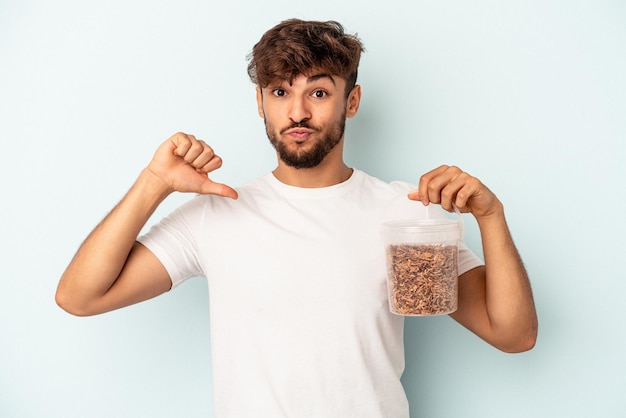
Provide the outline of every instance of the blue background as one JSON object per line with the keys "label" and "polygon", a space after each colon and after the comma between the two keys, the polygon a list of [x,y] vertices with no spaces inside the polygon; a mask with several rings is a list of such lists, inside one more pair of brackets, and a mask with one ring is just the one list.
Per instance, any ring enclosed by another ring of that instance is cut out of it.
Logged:
{"label": "blue background", "polygon": [[[492,1],[288,1],[112,0],[105,2],[24,0],[0,1],[0,171],[3,195],[0,215],[0,416],[9,418],[212,417],[210,345],[207,288],[203,279],[194,279],[161,298],[98,317],[76,319],[55,307],[54,293],[59,276],[86,235],[127,190],[159,144],[177,130],[188,132],[208,141],[225,160],[215,179],[236,186],[275,167],[275,158],[256,111],[254,88],[246,76],[246,55],[264,31],[285,18],[335,19],[360,36],[366,45],[359,80],[364,92],[360,112],[347,126],[346,162],[386,180],[416,181],[421,174],[443,163],[458,165],[486,183],[504,202],[508,221],[531,278],[540,321],[539,341],[533,351],[513,356],[496,351],[447,317],[406,320],[407,365],[404,380],[414,418],[626,417],[626,316],[624,267],[626,123],[626,7],[623,1],[596,0]],[[474,220],[466,215],[467,243],[480,254],[480,244]],[[155,215],[153,222],[190,197],[182,195],[170,197]]]}

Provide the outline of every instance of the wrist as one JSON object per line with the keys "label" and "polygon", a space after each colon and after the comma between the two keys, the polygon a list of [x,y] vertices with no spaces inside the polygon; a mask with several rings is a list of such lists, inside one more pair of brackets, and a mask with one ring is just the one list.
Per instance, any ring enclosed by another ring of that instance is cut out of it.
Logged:
{"label": "wrist", "polygon": [[503,204],[498,200],[496,200],[490,209],[481,214],[474,214],[476,220],[479,226],[485,226],[489,224],[497,223],[501,223],[505,221],[504,209]]}
{"label": "wrist", "polygon": [[145,168],[140,174],[135,183],[134,188],[138,189],[142,195],[149,201],[154,201],[157,205],[164,200],[174,191],[168,184],[155,174],[148,168]]}

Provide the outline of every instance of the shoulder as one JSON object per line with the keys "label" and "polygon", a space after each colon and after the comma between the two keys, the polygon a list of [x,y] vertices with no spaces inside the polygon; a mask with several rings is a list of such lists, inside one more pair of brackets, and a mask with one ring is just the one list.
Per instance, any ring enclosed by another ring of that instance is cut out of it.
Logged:
{"label": "shoulder", "polygon": [[397,180],[389,182],[382,180],[363,171],[355,169],[354,173],[355,179],[359,186],[365,189],[370,190],[374,193],[379,193],[383,195],[395,195],[401,193],[407,193],[417,188],[417,186],[407,182]]}

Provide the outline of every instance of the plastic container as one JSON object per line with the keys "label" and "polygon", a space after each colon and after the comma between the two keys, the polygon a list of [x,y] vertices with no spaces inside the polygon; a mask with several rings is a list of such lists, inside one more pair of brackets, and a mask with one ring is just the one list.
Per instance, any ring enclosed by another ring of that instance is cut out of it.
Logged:
{"label": "plastic container", "polygon": [[388,220],[381,225],[381,237],[385,246],[389,306],[392,313],[405,316],[425,316],[449,314],[457,310],[458,306],[458,244],[463,235],[463,228],[461,216],[457,209],[458,220],[450,219],[439,205],[430,204],[425,211],[421,202],[411,202],[412,207],[422,206],[421,211],[415,211],[416,216],[412,219]]}

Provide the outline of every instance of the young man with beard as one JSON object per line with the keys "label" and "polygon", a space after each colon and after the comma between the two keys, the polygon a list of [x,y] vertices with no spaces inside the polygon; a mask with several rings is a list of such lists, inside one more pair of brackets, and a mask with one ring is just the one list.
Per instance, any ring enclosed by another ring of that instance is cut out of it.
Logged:
{"label": "young man with beard", "polygon": [[[207,174],[220,167],[221,160],[209,145],[189,134],[177,133],[163,143],[121,202],[86,239],[60,280],[57,296],[58,305],[76,315],[94,315],[161,295],[190,277],[206,276],[209,286],[216,416],[223,417],[409,417],[408,404],[400,380],[404,365],[403,318],[388,312],[383,249],[378,236],[383,212],[389,201],[401,192],[425,205],[433,203],[452,211],[453,204],[476,218],[481,232],[486,263],[478,259],[462,244],[459,257],[459,308],[450,316],[497,348],[511,353],[531,349],[536,339],[537,322],[528,278],[508,230],[501,202],[479,180],[455,167],[442,166],[423,175],[416,187],[402,182],[385,183],[343,162],[344,120],[357,114],[362,90],[355,82],[362,46],[357,37],[345,34],[339,23],[288,20],[269,30],[252,51],[248,71],[257,88],[258,111],[277,154],[277,167],[271,172],[237,189],[211,181]],[[172,192],[199,193],[141,237],[137,236],[157,206]]]}

